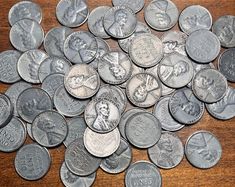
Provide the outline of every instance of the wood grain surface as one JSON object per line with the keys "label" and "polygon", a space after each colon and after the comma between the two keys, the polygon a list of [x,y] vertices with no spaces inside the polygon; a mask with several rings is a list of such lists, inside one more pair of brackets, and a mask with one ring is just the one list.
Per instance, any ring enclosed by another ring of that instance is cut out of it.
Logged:
{"label": "wood grain surface", "polygon": [[[197,130],[206,130],[210,131],[216,135],[220,141],[223,149],[222,157],[219,163],[213,168],[205,170],[198,169],[190,165],[185,157],[179,166],[170,170],[160,170],[162,176],[163,186],[182,187],[189,186],[222,187],[235,186],[235,118],[227,121],[221,121],[214,119],[206,111],[201,121],[194,125],[188,126],[178,132],[176,132],[184,143],[185,143],[188,136]],[[49,171],[45,177],[37,181],[27,181],[18,176],[14,167],[14,159],[17,152],[9,153],[4,153],[0,152],[0,187],[16,187],[20,186],[25,187],[58,187],[63,186],[59,176],[59,170],[64,158],[64,153],[65,149],[63,145],[54,149],[49,149],[52,159],[52,164]],[[235,15],[235,0],[172,0],[177,6],[180,12],[186,7],[190,5],[197,4],[201,5],[207,8],[211,13],[214,21],[219,17],[223,15]],[[6,50],[14,48],[10,45],[8,34],[9,36],[10,27],[8,21],[8,12],[11,6],[20,1],[14,0],[0,0],[0,52]],[[46,32],[53,27],[58,26],[59,24],[55,16],[55,8],[58,2],[57,0],[33,0],[40,5],[43,11],[43,16],[42,25],[45,31]],[[97,175],[94,187],[124,187],[124,173],[116,175],[108,174],[99,169]],[[87,0],[91,12],[96,6],[108,5],[112,7],[111,0]],[[148,160],[147,151],[135,149],[133,147],[133,162],[140,160]],[[118,45],[116,41],[107,40],[110,45],[113,49],[118,48]],[[10,85],[5,84],[0,84],[0,92],[4,92]],[[143,14],[143,10],[137,14],[138,20],[144,21]],[[87,22],[85,24],[74,30],[87,30]],[[163,33],[152,30],[154,34],[160,37]],[[28,136],[25,144],[32,142]],[[144,5],[147,5],[151,0],[146,0]],[[178,29],[177,24],[173,29]],[[217,62],[217,58],[214,63],[216,66]],[[229,85],[235,87],[234,83]]]}

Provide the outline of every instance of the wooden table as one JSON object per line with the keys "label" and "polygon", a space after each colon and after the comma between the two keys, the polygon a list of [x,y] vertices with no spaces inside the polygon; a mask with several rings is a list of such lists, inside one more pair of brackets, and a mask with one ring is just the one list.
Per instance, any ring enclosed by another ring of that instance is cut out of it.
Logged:
{"label": "wooden table", "polygon": [[[200,170],[190,165],[185,158],[183,160],[180,165],[173,169],[169,170],[160,169],[163,181],[163,186],[181,187],[190,186],[203,186],[207,187],[211,186],[216,187],[235,186],[235,118],[227,121],[220,121],[215,119],[206,112],[200,122],[194,125],[186,127],[178,132],[177,133],[183,142],[184,144],[188,136],[197,130],[208,130],[215,134],[219,139],[222,145],[223,151],[221,161],[214,167],[207,170]],[[59,173],[60,166],[64,159],[64,152],[65,148],[62,144],[60,147],[49,150],[52,158],[52,164],[50,169],[46,176],[40,180],[31,182],[24,180],[16,174],[14,167],[14,159],[17,152],[9,153],[4,153],[0,152],[0,187],[16,187],[20,186],[25,187],[58,187],[63,186],[60,180]],[[235,15],[235,0],[222,0],[218,1],[214,0],[173,0],[181,12],[188,5],[199,4],[207,8],[211,13],[214,20],[223,15]],[[8,12],[11,6],[19,0],[0,0],[0,51],[12,49],[8,36],[10,29],[8,22]],[[41,7],[43,11],[43,18],[42,25],[45,31],[46,32],[53,27],[58,26],[59,24],[55,16],[55,8],[58,1],[56,0],[35,0]],[[117,175],[108,174],[99,169],[97,173],[97,177],[93,187],[120,187],[124,186],[124,173]],[[96,6],[108,5],[112,7],[111,0],[87,0],[91,12]],[[140,160],[148,160],[147,151],[143,150],[133,149],[133,162]],[[4,92],[10,85],[5,84],[0,84],[0,92]],[[112,48],[118,48],[117,42],[108,40],[108,42]],[[137,16],[139,21],[144,21],[143,16],[143,9]],[[87,22],[85,24],[74,30],[87,30]],[[160,37],[163,34],[152,30],[154,34]],[[28,136],[25,144],[32,142]],[[147,5],[151,0],[146,0],[145,4]],[[229,85],[235,87],[234,83]],[[174,29],[179,29],[176,25]],[[215,64],[218,62],[215,59]]]}

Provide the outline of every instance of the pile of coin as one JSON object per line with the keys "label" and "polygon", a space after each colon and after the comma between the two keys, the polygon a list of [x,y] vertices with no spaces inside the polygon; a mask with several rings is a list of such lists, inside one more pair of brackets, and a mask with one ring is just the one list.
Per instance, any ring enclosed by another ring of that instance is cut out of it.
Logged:
{"label": "pile of coin", "polygon": [[[228,86],[227,80],[235,83],[235,26],[235,16],[226,15],[221,17],[212,24],[212,16],[207,9],[199,5],[193,5],[186,8],[180,13],[174,3],[169,0],[155,0],[146,5],[144,12],[146,24],[138,21],[136,15],[144,6],[144,0],[113,0],[113,7],[100,6],[89,12],[87,2],[83,0],[60,0],[56,8],[56,17],[63,26],[53,28],[45,35],[40,23],[42,19],[42,12],[39,5],[30,1],[22,1],[14,5],[9,11],[10,35],[11,43],[16,50],[9,50],[0,53],[0,82],[12,84],[5,93],[0,94],[0,150],[4,152],[10,152],[18,150],[14,162],[17,173],[26,180],[38,180],[47,174],[51,164],[51,158],[48,149],[57,147],[63,143],[66,147],[64,161],[61,167],[60,176],[65,186],[91,186],[96,178],[96,171],[99,167],[109,173],[116,174],[126,170],[125,183],[126,187],[139,186],[157,187],[161,186],[162,180],[159,168],[170,169],[175,167],[182,161],[184,154],[193,166],[204,169],[213,167],[220,160],[222,149],[218,139],[210,132],[202,130],[190,135],[184,147],[180,139],[174,132],[198,122],[202,117],[206,108],[213,117],[224,120],[230,119],[235,116],[235,89]],[[132,160],[132,147],[148,150],[149,158],[152,162],[140,161],[131,164]],[[122,50],[111,50],[105,39],[117,40]],[[211,62],[216,59],[222,46],[228,48],[219,56],[218,71]],[[89,31],[75,31],[71,28],[76,28],[88,21]],[[168,31],[160,39],[153,34],[148,26],[157,31]],[[24,145],[27,133],[36,143]],[[169,31],[178,23],[182,31]],[[128,99],[132,105],[126,110]],[[38,49],[43,43],[45,51]],[[152,112],[146,109],[154,106]]]}

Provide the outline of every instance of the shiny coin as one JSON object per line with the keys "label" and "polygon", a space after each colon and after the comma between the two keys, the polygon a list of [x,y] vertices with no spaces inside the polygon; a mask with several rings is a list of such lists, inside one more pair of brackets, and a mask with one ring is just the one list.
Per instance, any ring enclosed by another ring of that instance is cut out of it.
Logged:
{"label": "shiny coin", "polygon": [[120,134],[118,129],[116,127],[113,131],[103,134],[102,134],[95,132],[88,128],[85,130],[84,137],[84,144],[88,152],[97,157],[107,157],[113,154],[118,148],[120,144]]}
{"label": "shiny coin", "polygon": [[127,121],[126,124],[126,136],[130,143],[135,146],[139,148],[148,148],[154,145],[160,139],[161,133],[161,125],[158,119],[153,115],[147,112],[138,112],[130,117]]}
{"label": "shiny coin", "polygon": [[154,146],[148,149],[148,153],[150,160],[160,168],[169,169],[173,168],[180,164],[181,160],[182,161],[184,154],[184,148],[182,143],[178,136],[176,134],[169,132],[163,132],[160,139],[159,140]]}
{"label": "shiny coin", "polygon": [[211,168],[217,164],[221,157],[222,152],[222,148],[218,139],[211,133],[207,131],[198,131],[194,133],[188,138],[188,139],[185,146],[185,154],[189,162],[194,166],[198,168],[205,169]]}
{"label": "shiny coin", "polygon": [[227,89],[228,86],[226,78],[218,71],[214,69],[203,69],[196,74],[192,82],[192,88],[193,92],[198,98],[204,102],[209,103],[213,103],[220,100],[221,99],[225,96]]}
{"label": "shiny coin", "polygon": [[140,11],[144,6],[144,0],[112,0],[113,5],[116,6],[125,6],[131,9],[136,13]]}
{"label": "shiny coin", "polygon": [[28,123],[26,123],[26,127],[27,133],[32,140],[34,140],[32,133],[32,127],[31,129],[32,124]]}
{"label": "shiny coin", "polygon": [[126,140],[122,139],[121,140],[120,144],[117,150],[110,156],[104,159],[103,160],[100,166],[102,170],[106,171],[108,173],[115,174],[120,173],[127,169],[129,166],[131,162],[132,158],[132,151],[130,146]]}
{"label": "shiny coin", "polygon": [[177,22],[178,20],[179,12],[176,6],[172,1],[168,0],[154,0],[147,6],[145,10],[144,15],[146,21],[153,29],[161,31],[168,30],[174,26]]}
{"label": "shiny coin", "polygon": [[13,105],[8,96],[4,94],[0,93],[0,129],[7,125],[9,123],[12,118],[13,114]]}

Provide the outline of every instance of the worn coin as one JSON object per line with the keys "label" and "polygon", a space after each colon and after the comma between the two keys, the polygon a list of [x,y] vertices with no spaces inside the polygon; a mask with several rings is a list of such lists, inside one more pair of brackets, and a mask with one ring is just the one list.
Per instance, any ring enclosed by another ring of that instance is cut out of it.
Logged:
{"label": "worn coin", "polygon": [[79,176],[86,176],[90,175],[96,171],[99,167],[101,163],[102,160],[101,159],[90,154],[86,149],[84,145],[83,138],[79,138],[70,143],[66,150],[65,155],[65,163],[69,170],[73,173]]}
{"label": "worn coin", "polygon": [[89,12],[88,7],[85,0],[60,0],[56,8],[56,16],[59,22],[63,25],[69,27],[78,27],[83,24],[87,20]]}
{"label": "worn coin", "polygon": [[101,78],[106,82],[110,84],[120,84],[124,82],[128,79],[130,78],[132,70],[132,63],[128,55],[123,52],[119,51],[114,51],[106,53],[102,56],[98,64],[98,71]]}
{"label": "worn coin", "polygon": [[161,87],[161,83],[159,79],[151,74],[147,73],[140,73],[131,77],[127,84],[126,93],[129,100],[135,105],[141,107],[149,107],[155,104],[157,101],[161,96],[162,89]]}
{"label": "worn coin", "polygon": [[130,45],[129,50],[129,54],[131,58],[135,64],[141,67],[148,68],[153,66],[157,64],[162,59],[163,55],[163,45],[160,39],[156,36],[152,34],[148,33],[144,33],[139,35],[134,38],[133,39]]}
{"label": "worn coin", "polygon": [[139,112],[129,117],[129,118],[126,123],[126,136],[129,142],[133,145],[139,148],[148,148],[152,146],[157,143],[157,142],[160,138],[161,134],[161,124],[157,118],[153,115],[151,113],[145,112]]}
{"label": "worn coin", "polygon": [[197,97],[204,102],[209,103],[213,103],[218,101],[221,99],[225,96],[228,85],[226,78],[218,71],[214,69],[202,69],[204,70],[200,70],[194,77],[192,81],[192,88],[193,92],[196,96]]}
{"label": "worn coin", "polygon": [[197,131],[191,135],[188,139],[185,146],[185,154],[187,158],[188,161],[194,166],[198,168],[205,169],[211,168],[212,167],[216,165],[220,159],[222,154],[222,148],[220,143],[218,139],[211,132],[205,131]]}
{"label": "worn coin", "polygon": [[161,187],[162,185],[162,178],[160,172],[156,166],[154,164],[147,161],[140,161],[133,163],[128,169],[125,175],[125,183],[126,187],[133,187],[137,186],[146,187]]}
{"label": "worn coin", "polygon": [[112,0],[113,5],[116,6],[125,6],[131,9],[136,13],[140,11],[144,6],[144,0]]}
{"label": "worn coin", "polygon": [[132,151],[130,146],[126,140],[121,138],[121,141],[119,146],[117,150],[110,156],[102,160],[102,162],[100,166],[102,170],[106,171],[108,173],[115,174],[120,173],[127,169],[129,166],[131,162],[132,158]]}
{"label": "worn coin", "polygon": [[13,105],[11,101],[8,96],[2,93],[0,93],[0,129],[7,125],[10,121],[13,115]]}
{"label": "worn coin", "polygon": [[51,164],[51,158],[49,153],[47,149],[39,145],[34,143],[35,144],[28,144],[19,149],[16,155],[14,163],[15,164],[15,168],[18,174],[23,178],[30,181],[35,180],[37,180],[45,176],[49,169]]}
{"label": "worn coin", "polygon": [[179,13],[178,9],[174,3],[172,1],[168,0],[153,0],[155,1],[151,1],[149,5],[146,8],[144,12],[144,17],[146,21],[149,26],[156,30],[163,31],[171,29],[177,22],[178,20]]}
{"label": "worn coin", "polygon": [[32,127],[31,129],[32,124],[28,123],[26,123],[26,127],[27,133],[32,140],[34,140],[32,133]]}
{"label": "worn coin", "polygon": [[113,154],[118,148],[120,144],[120,134],[118,129],[116,127],[113,131],[103,134],[92,131],[89,127],[85,130],[84,137],[84,144],[88,152],[97,157],[107,157]]}
{"label": "worn coin", "polygon": [[154,146],[148,149],[148,153],[150,160],[160,168],[169,169],[176,167],[178,165],[179,165],[183,158],[184,154],[184,148],[182,143],[180,139],[176,134],[169,132],[163,132],[160,139],[159,140]]}

